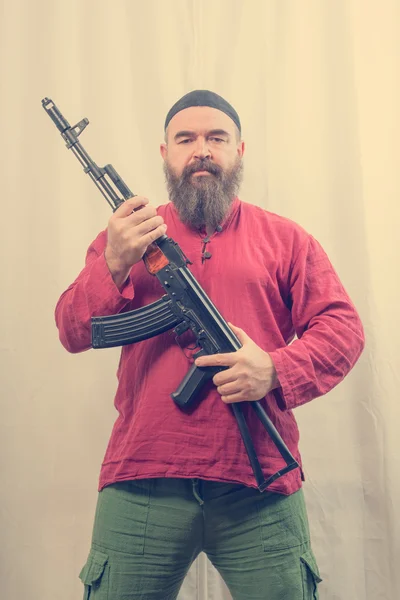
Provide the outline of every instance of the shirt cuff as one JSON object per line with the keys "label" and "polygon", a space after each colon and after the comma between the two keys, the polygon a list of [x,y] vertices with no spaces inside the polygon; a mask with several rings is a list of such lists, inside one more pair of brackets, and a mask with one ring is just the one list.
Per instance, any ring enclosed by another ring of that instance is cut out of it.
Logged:
{"label": "shirt cuff", "polygon": [[103,314],[112,313],[123,309],[134,297],[134,286],[130,275],[120,290],[113,280],[110,272],[103,252],[93,264],[90,273],[89,279],[86,283],[86,292],[88,305],[93,307],[96,313],[100,310]]}
{"label": "shirt cuff", "polygon": [[279,407],[282,410],[290,410],[296,406],[296,397],[293,391],[294,387],[290,379],[289,373],[290,369],[285,366],[285,355],[284,353],[286,348],[282,348],[268,353],[275,367],[280,385],[280,387],[273,390]]}

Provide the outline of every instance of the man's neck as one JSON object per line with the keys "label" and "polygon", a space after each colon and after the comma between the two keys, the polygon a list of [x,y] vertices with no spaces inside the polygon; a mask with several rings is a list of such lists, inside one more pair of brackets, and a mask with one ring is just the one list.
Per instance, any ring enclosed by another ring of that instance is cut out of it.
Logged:
{"label": "man's neck", "polygon": [[207,225],[206,228],[206,235],[209,236],[213,235],[215,232],[215,228],[211,228],[211,227]]}

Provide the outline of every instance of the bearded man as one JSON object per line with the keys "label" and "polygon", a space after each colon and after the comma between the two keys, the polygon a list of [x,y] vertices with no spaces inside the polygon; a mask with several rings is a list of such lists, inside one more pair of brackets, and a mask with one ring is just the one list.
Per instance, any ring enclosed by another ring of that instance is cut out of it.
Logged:
{"label": "bearded man", "polygon": [[[238,352],[195,358],[189,337],[180,347],[170,333],[122,347],[115,404],[118,413],[101,469],[97,505],[90,553],[80,575],[85,587],[86,600],[174,600],[193,561],[203,550],[224,579],[234,600],[300,600],[317,598],[320,578],[312,548],[302,486],[302,469],[290,470],[260,494],[230,404],[241,401],[265,478],[280,470],[286,464],[250,407],[251,402],[259,399],[292,454],[301,465],[298,447],[299,434],[292,409],[328,392],[344,378],[358,360],[364,345],[364,333],[358,314],[321,245],[298,224],[237,198],[242,177],[244,146],[239,115],[224,98],[207,90],[194,90],[177,101],[165,117],[165,141],[160,146],[170,203],[156,207],[141,195],[126,201],[111,217],[107,227],[89,247],[84,269],[61,297],[55,311],[61,341],[69,352],[80,352],[91,348],[91,317],[129,311],[157,300],[162,293],[159,282],[146,271],[142,258],[148,246],[167,231],[191,261],[191,271],[243,344]],[[193,411],[183,411],[170,398],[194,361],[199,366],[224,366]]]}

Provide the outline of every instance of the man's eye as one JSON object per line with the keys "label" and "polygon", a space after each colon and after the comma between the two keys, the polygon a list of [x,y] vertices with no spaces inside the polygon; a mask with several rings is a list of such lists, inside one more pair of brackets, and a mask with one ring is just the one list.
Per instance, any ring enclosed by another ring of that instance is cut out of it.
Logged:
{"label": "man's eye", "polygon": [[223,142],[224,140],[221,138],[213,137],[209,139],[211,139],[211,140],[219,142]]}
{"label": "man's eye", "polygon": [[193,141],[190,139],[184,139],[179,143],[183,144],[182,143],[184,144]]}

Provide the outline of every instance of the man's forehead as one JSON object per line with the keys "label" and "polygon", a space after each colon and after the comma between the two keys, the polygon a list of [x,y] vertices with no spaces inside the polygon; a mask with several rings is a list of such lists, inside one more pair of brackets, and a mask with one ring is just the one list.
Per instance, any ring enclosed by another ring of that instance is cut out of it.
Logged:
{"label": "man's forehead", "polygon": [[233,134],[235,130],[235,125],[232,119],[222,111],[208,106],[195,106],[193,107],[189,107],[178,112],[171,120],[169,124],[169,132],[174,134],[179,130],[187,130],[198,131],[218,129],[224,129],[229,133]]}

